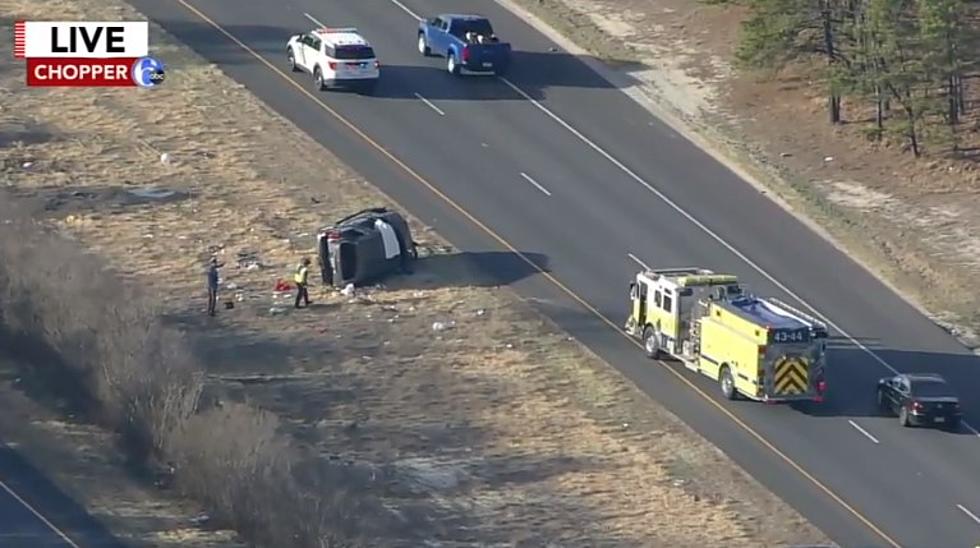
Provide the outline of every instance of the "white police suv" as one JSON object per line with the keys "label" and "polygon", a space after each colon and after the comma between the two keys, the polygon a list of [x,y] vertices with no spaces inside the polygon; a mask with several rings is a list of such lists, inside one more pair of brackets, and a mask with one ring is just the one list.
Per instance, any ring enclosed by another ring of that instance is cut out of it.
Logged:
{"label": "white police suv", "polygon": [[290,69],[294,71],[302,70],[312,74],[317,90],[347,87],[370,93],[374,91],[380,76],[380,66],[372,46],[354,27],[346,28],[320,28],[305,33],[293,35],[287,43],[287,56]]}

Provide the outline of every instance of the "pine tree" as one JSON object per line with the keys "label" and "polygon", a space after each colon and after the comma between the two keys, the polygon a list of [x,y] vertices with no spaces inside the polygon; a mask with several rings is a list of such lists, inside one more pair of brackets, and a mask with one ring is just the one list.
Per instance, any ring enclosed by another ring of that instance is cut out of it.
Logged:
{"label": "pine tree", "polygon": [[777,70],[796,60],[816,54],[823,56],[828,66],[824,79],[828,93],[828,106],[831,123],[838,123],[842,120],[840,87],[837,77],[840,73],[840,64],[848,62],[840,33],[843,22],[842,14],[848,2],[840,0],[750,0],[751,16],[743,23],[741,39],[736,52],[736,59],[743,67],[773,69]]}
{"label": "pine tree", "polygon": [[966,14],[962,0],[918,0],[918,15],[923,64],[928,72],[928,79],[942,89],[944,106],[942,116],[945,120],[948,131],[942,134],[948,141],[955,152],[959,147],[957,128],[963,109],[963,97],[962,82],[964,63],[962,49],[967,36],[963,22]]}
{"label": "pine tree", "polygon": [[815,32],[821,28],[817,4],[817,0],[749,0],[751,15],[742,25],[742,32],[736,54],[736,59],[743,67],[779,69],[803,56],[820,51],[820,46]]}
{"label": "pine tree", "polygon": [[897,132],[905,137],[911,150],[917,158],[922,152],[922,126],[925,118],[933,109],[935,98],[930,92],[929,73],[928,67],[923,58],[923,45],[917,13],[916,0],[869,0],[867,5],[866,24],[871,46],[870,50],[875,61],[871,80],[879,93],[879,101],[885,93],[902,109],[903,117],[887,128]]}

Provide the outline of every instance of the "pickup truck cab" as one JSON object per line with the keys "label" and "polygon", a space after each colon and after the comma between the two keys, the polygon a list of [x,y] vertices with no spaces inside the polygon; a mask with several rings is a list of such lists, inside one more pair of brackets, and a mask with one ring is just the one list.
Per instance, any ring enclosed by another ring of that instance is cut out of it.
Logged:
{"label": "pickup truck cab", "polygon": [[511,45],[498,39],[489,20],[481,15],[442,14],[419,22],[418,34],[418,50],[423,55],[445,57],[447,70],[453,75],[468,74],[503,74],[510,63]]}
{"label": "pickup truck cab", "polygon": [[373,91],[380,77],[379,63],[371,45],[353,26],[343,28],[320,28],[304,33],[291,36],[287,43],[287,61],[292,71],[305,71],[313,76],[316,89],[321,90],[332,88],[348,87],[367,92]]}

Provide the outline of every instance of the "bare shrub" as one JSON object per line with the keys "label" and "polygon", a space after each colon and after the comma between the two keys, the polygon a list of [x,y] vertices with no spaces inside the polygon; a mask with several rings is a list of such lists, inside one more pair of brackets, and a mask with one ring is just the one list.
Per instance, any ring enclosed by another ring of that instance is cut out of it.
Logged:
{"label": "bare shrub", "polygon": [[179,489],[219,510],[215,517],[254,540],[271,545],[283,545],[287,539],[290,546],[318,548],[352,545],[360,535],[357,527],[350,527],[378,513],[360,512],[368,507],[351,494],[340,478],[329,483],[316,480],[323,478],[296,474],[296,466],[303,459],[278,431],[280,422],[276,415],[241,404],[230,404],[206,411],[191,418],[173,438],[168,452],[175,461]]}
{"label": "bare shrub", "polygon": [[[281,480],[288,475],[291,458],[289,446],[276,434],[279,423],[276,416],[241,404],[232,404],[210,410],[191,418],[173,438],[169,450],[178,471],[178,484],[181,489],[209,502],[212,507],[222,509],[218,517],[231,522],[237,528],[265,528],[264,518],[258,515],[258,508],[264,506],[263,500],[257,500],[255,485],[271,475],[276,475]],[[254,516],[244,523],[234,523],[240,516]]]}
{"label": "bare shrub", "polygon": [[4,271],[2,297],[13,305],[4,316],[7,327],[32,334],[64,358],[65,363],[84,379],[85,387],[101,405],[102,418],[121,431],[133,448],[146,454],[161,450],[168,432],[176,428],[193,413],[203,386],[201,368],[188,351],[181,334],[162,325],[157,310],[132,289],[125,286],[94,257],[80,252],[76,243],[43,230],[40,226],[13,214],[8,205],[1,216],[18,220],[5,225],[0,240],[0,268]]}
{"label": "bare shrub", "polygon": [[337,521],[352,520],[356,506],[349,503],[347,491],[335,485],[298,480],[293,468],[299,457],[286,436],[278,434],[279,420],[275,415],[239,403],[197,412],[204,383],[204,369],[193,354],[184,334],[162,324],[159,309],[105,268],[99,259],[80,250],[77,243],[45,229],[0,190],[0,328],[7,333],[14,332],[57,354],[59,363],[44,371],[52,383],[65,376],[80,380],[73,388],[95,404],[92,415],[121,433],[131,457],[141,461],[162,459],[175,464],[177,485],[183,492],[204,502],[214,514],[257,544],[319,548],[342,545],[340,538],[351,538],[351,528]]}

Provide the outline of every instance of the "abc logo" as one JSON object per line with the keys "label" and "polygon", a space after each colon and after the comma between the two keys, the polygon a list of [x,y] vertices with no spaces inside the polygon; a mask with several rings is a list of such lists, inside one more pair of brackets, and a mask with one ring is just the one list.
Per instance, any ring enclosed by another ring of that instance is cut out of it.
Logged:
{"label": "abc logo", "polygon": [[154,87],[162,83],[165,78],[164,66],[162,62],[152,57],[147,56],[139,59],[134,62],[131,73],[133,80],[138,87],[149,88]]}

